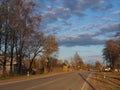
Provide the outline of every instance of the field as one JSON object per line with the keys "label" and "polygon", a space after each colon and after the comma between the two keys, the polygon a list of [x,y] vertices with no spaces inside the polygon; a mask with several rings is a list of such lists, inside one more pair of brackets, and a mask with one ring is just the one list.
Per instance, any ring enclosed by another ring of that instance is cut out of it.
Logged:
{"label": "field", "polygon": [[94,74],[93,72],[89,78],[89,81],[93,87],[95,87],[96,90],[120,90],[120,72],[94,72]]}

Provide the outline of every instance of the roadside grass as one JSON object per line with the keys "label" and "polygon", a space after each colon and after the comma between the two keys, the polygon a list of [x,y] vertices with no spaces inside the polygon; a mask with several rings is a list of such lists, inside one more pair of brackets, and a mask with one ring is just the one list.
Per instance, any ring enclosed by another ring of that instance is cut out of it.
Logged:
{"label": "roadside grass", "polygon": [[0,76],[0,80],[3,80],[11,78],[12,77],[8,77]]}
{"label": "roadside grass", "polygon": [[113,87],[115,86],[111,87],[111,90],[120,90],[120,88],[118,87]]}
{"label": "roadside grass", "polygon": [[61,69],[61,71],[57,71],[45,73],[41,74],[29,75],[30,76],[25,75],[21,75],[7,76],[0,76],[0,83],[5,82],[15,81],[24,80],[37,78],[41,78],[54,75],[65,73],[65,71],[64,73]]}
{"label": "roadside grass", "polygon": [[55,68],[55,70],[54,68],[52,72],[43,73],[39,74],[41,73],[32,75],[30,74],[28,77],[26,73],[26,75],[8,75],[4,76],[0,75],[0,81],[8,80],[11,79],[9,80],[14,79],[12,80],[16,79],[20,80],[18,79],[25,79],[32,78],[41,77],[53,74],[62,73],[63,71],[63,69],[61,68]]}
{"label": "roadside grass", "polygon": [[17,79],[21,79],[27,77],[25,75],[19,76],[21,75],[17,76],[0,76],[0,81],[3,80],[1,81],[6,80]]}
{"label": "roadside grass", "polygon": [[120,72],[94,72],[92,75],[91,80],[90,78],[91,82],[92,84],[93,82],[93,86],[94,86],[98,89],[96,90],[100,90],[97,88],[99,87],[103,90],[120,90]]}

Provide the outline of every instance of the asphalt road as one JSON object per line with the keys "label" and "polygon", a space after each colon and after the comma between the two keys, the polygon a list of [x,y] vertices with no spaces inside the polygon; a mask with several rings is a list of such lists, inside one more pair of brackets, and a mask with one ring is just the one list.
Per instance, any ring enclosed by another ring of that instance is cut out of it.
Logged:
{"label": "asphalt road", "polygon": [[90,72],[80,71],[78,72],[72,72],[60,74],[49,76],[46,77],[33,79],[27,80],[16,82],[12,82],[12,81],[9,83],[0,84],[0,90],[85,90],[84,87],[85,89],[87,83],[91,89],[92,90],[94,90],[94,86],[93,88],[90,83],[87,80],[90,75]]}

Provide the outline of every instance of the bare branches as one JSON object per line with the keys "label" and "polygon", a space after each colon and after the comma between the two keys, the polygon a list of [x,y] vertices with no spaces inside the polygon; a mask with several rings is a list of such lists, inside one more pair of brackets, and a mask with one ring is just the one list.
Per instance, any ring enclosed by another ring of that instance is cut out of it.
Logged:
{"label": "bare branches", "polygon": [[[35,5],[34,3],[30,1],[20,0],[2,0],[4,1],[0,1],[0,55],[4,57],[3,64],[3,70],[5,73],[6,69],[6,64],[8,61],[9,60],[10,62],[10,73],[12,73],[13,69],[13,61],[14,59],[17,63],[17,70],[18,74],[21,74],[23,60],[27,59],[28,61],[29,59],[30,63],[29,69],[32,69],[32,65],[34,61],[37,57],[39,55],[44,55],[44,54],[48,56],[52,54],[54,52],[58,50],[58,46],[54,36],[44,36],[44,34],[40,32],[39,27],[40,27],[41,17],[40,15],[35,15],[33,12],[33,8]],[[8,58],[9,56],[9,59]]]}
{"label": "bare branches", "polygon": [[103,51],[103,55],[106,62],[110,64],[111,69],[114,69],[116,66],[117,61],[118,63],[118,59],[120,56],[120,46],[118,42],[113,40],[110,40],[106,42],[106,45]]}

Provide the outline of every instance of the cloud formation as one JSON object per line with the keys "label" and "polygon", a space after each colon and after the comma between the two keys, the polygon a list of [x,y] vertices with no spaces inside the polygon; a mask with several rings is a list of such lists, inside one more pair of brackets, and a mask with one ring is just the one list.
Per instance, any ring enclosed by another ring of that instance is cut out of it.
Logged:
{"label": "cloud formation", "polygon": [[[85,45],[83,46],[90,45],[99,45],[104,43],[105,41],[106,40],[96,39],[92,36],[96,36],[98,34],[94,33],[96,34],[89,33],[85,33],[83,34],[79,34],[75,36],[67,36],[62,39],[63,40],[59,39],[59,44],[65,46],[80,46]],[[62,37],[61,36],[61,38],[62,38]]]}
{"label": "cloud formation", "polygon": [[116,32],[120,31],[120,23],[114,23],[116,24],[111,24],[103,27],[100,29],[102,33],[105,33]]}
{"label": "cloud formation", "polygon": [[[65,46],[79,46],[94,45],[101,45],[105,44],[106,40],[113,38],[113,36],[115,36],[114,32],[115,33],[119,31],[120,31],[120,26],[118,22],[117,24],[109,25],[101,27],[98,31],[94,32],[76,34],[75,36],[71,35],[72,36],[66,35],[65,37],[65,35],[58,38],[59,44]],[[94,28],[94,25],[96,26],[98,24],[94,24],[92,25],[91,24],[91,28],[93,26]],[[88,27],[90,27],[89,25]]]}
{"label": "cloud formation", "polygon": [[119,16],[120,18],[120,10],[115,10],[117,11],[113,11],[112,14],[115,14]]}
{"label": "cloud formation", "polygon": [[109,2],[105,0],[36,0],[33,2],[38,2],[36,3],[39,8],[38,12],[42,15],[41,28],[42,31],[46,34],[55,34],[56,37],[58,41],[59,45],[66,46],[93,45],[100,45],[104,44],[107,39],[112,37],[114,34],[120,30],[120,27],[118,26],[120,17],[120,8],[117,10],[113,8],[119,5],[117,4],[119,0],[110,0]]}
{"label": "cloud formation", "polygon": [[95,16],[95,18],[96,18],[103,21],[107,22],[111,22],[114,21],[112,18],[100,16]]}

